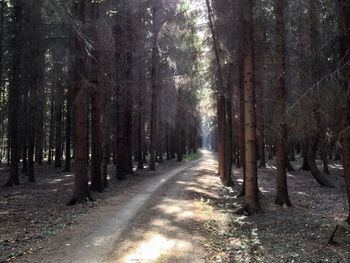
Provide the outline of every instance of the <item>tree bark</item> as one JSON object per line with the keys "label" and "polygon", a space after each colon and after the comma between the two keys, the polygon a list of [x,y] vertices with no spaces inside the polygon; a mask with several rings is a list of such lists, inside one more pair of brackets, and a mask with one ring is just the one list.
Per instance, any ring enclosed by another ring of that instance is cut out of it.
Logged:
{"label": "tree bark", "polygon": [[[40,86],[38,87],[37,96],[38,103],[37,104],[36,124],[35,127],[35,161],[38,165],[42,165],[43,164],[44,152],[44,144],[46,139],[46,135],[44,131],[44,123],[45,113],[46,109],[44,101],[45,101],[44,94],[44,87],[42,79],[42,75],[41,77]],[[44,61],[43,63],[44,57],[42,53],[41,54],[39,60],[42,61],[37,64],[43,65]],[[43,73],[43,68],[41,68],[39,73]]]}
{"label": "tree bark", "polygon": [[27,168],[28,160],[27,162],[28,144],[28,130],[30,118],[28,104],[29,106],[28,99],[28,89],[24,87],[23,88],[23,106],[19,115],[20,121],[18,122],[23,124],[19,126],[19,134],[21,135],[19,139],[20,141],[20,151],[19,155],[22,156],[22,173],[25,174],[27,173]]}
{"label": "tree bark", "polygon": [[226,187],[229,182],[229,179],[225,174],[226,155],[225,157],[226,150],[225,152],[226,142],[226,110],[225,112],[226,104],[225,106],[226,101],[224,95],[219,93],[217,97],[217,109],[218,131],[217,139],[218,163],[218,173],[222,182]]}
{"label": "tree bark", "polygon": [[[111,98],[112,94],[111,85],[108,85],[104,90],[104,100],[102,120],[103,129],[102,130],[102,175],[104,188],[108,186],[108,166],[110,162],[111,148],[112,143],[110,134],[111,132],[111,114],[110,110],[111,104]],[[111,81],[112,73],[111,61],[109,59],[106,66],[106,81]],[[106,52],[106,58],[110,58],[110,52]]]}
{"label": "tree bark", "polygon": [[245,152],[246,176],[244,202],[244,209],[250,214],[261,212],[261,208],[259,203],[258,190],[257,164],[256,153],[256,122],[255,99],[254,74],[254,61],[253,56],[254,52],[253,45],[253,7],[252,0],[244,0],[243,13],[245,45],[243,55],[244,86],[244,100],[245,134]]}
{"label": "tree bark", "polygon": [[285,87],[286,83],[285,78],[285,31],[284,16],[285,0],[275,1],[275,9],[277,25],[276,40],[276,76],[277,80],[276,93],[276,118],[277,123],[276,136],[277,168],[277,191],[275,201],[276,204],[289,207],[291,204],[288,194],[286,167],[288,160],[286,157],[286,135],[287,137],[286,128],[285,112],[286,110],[286,94]]}
{"label": "tree bark", "polygon": [[34,169],[34,152],[35,142],[36,126],[36,122],[38,118],[38,104],[40,103],[38,99],[38,93],[40,82],[40,75],[42,75],[40,62],[42,62],[40,58],[43,54],[40,45],[40,33],[39,33],[41,22],[41,14],[42,0],[30,1],[26,1],[28,12],[30,12],[30,33],[31,31],[30,39],[31,47],[30,45],[31,55],[31,62],[38,66],[33,67],[29,70],[30,74],[29,100],[31,103],[29,107],[29,114],[28,137],[28,165],[26,173],[30,182],[35,182]]}
{"label": "tree bark", "polygon": [[[64,89],[62,83],[62,72],[61,67],[59,64],[55,63],[54,68],[55,68],[54,72],[56,80],[55,83],[56,92],[55,101],[55,123],[56,121],[55,128],[55,167],[61,167],[62,163],[61,164],[62,158],[62,139],[63,113],[64,93]],[[58,53],[54,55],[54,60],[57,61],[63,56],[57,49],[55,52]]]}
{"label": "tree bark", "polygon": [[49,129],[48,148],[48,164],[51,164],[52,159],[53,155],[53,144],[55,124],[54,119],[54,103],[55,93],[54,89],[51,90],[50,107],[50,122]]}
{"label": "tree bark", "polygon": [[[265,136],[264,113],[264,81],[265,71],[264,69],[266,61],[265,62],[266,36],[265,27],[264,22],[262,18],[262,14],[257,14],[257,18],[255,20],[255,25],[256,27],[254,31],[255,35],[256,51],[254,59],[260,62],[255,64],[256,72],[255,77],[256,93],[256,100],[257,122],[257,134],[259,154],[260,163],[259,164],[259,168],[266,167],[265,150]],[[259,6],[259,10],[263,7]]]}
{"label": "tree bark", "polygon": [[65,122],[66,120],[65,129],[65,164],[64,171],[67,172],[71,171],[71,124],[71,113],[72,103],[71,99],[72,97],[71,90],[68,86],[66,94],[66,115]]}
{"label": "tree bark", "polygon": [[[217,33],[214,26],[213,16],[211,6],[209,0],[206,0],[206,3],[209,20],[209,26],[211,31],[214,50],[215,58],[217,69],[217,83],[218,87],[217,94],[217,112],[218,130],[217,139],[218,161],[218,173],[222,182],[226,186],[232,186],[234,185],[233,181],[231,177],[232,155],[232,142],[230,136],[230,128],[232,129],[232,116],[227,115],[228,107],[226,101],[226,96],[228,96],[224,86],[223,76],[220,58],[219,49],[219,45],[218,40]],[[231,128],[227,120],[231,117]],[[228,99],[232,99],[230,96]],[[231,105],[229,102],[229,108]]]}
{"label": "tree bark", "polygon": [[303,161],[301,169],[307,171],[311,170],[310,169],[308,160],[309,142],[310,141],[306,140],[305,141],[302,145],[302,153]]}
{"label": "tree bark", "polygon": [[[5,1],[0,1],[0,87],[2,87],[3,80],[2,76],[3,72],[3,50],[4,42],[3,44],[4,33],[5,15],[4,17],[5,9]],[[0,114],[1,119],[0,120],[1,124],[0,125],[0,130],[1,134],[0,141],[0,148],[1,146],[0,153],[0,161],[4,160],[3,159],[4,154],[5,150],[4,139],[5,135],[5,131],[4,127],[5,127],[4,123],[5,115],[4,111],[2,110]],[[5,90],[1,89],[0,92],[0,100],[2,104],[4,104],[5,98]]]}
{"label": "tree bark", "polygon": [[87,98],[86,89],[84,81],[85,67],[85,62],[86,60],[84,52],[84,44],[82,40],[79,36],[83,29],[85,17],[85,0],[78,0],[75,4],[75,9],[76,19],[78,24],[76,30],[79,32],[75,32],[75,43],[76,51],[75,72],[76,82],[74,88],[72,104],[73,102],[73,118],[74,124],[73,133],[74,143],[73,147],[74,161],[74,190],[72,198],[67,204],[72,205],[92,200],[89,189],[88,178],[86,147],[87,135],[86,131],[87,127]]}
{"label": "tree bark", "polygon": [[93,89],[91,99],[91,103],[92,107],[91,112],[91,190],[101,192],[103,191],[103,184],[101,172],[102,152],[102,123],[101,125],[102,117],[102,94],[101,85],[96,84]]}
{"label": "tree bark", "polygon": [[21,2],[18,0],[14,1],[13,14],[13,36],[11,42],[12,42],[13,54],[11,64],[12,62],[12,67],[10,83],[9,90],[8,107],[9,115],[8,119],[9,127],[10,149],[10,176],[6,186],[19,185],[18,168],[19,151],[18,138],[18,108],[20,96],[21,74],[20,68],[21,52],[20,38],[21,26],[21,17],[22,9]]}
{"label": "tree bark", "polygon": [[138,98],[137,125],[137,169],[141,170],[144,168],[143,157],[144,135],[144,120],[143,116],[144,108],[144,91],[146,87],[145,82],[145,60],[144,56],[140,53],[141,58],[141,62],[138,68],[140,80],[141,80],[138,91]]}
{"label": "tree bark", "polygon": [[[343,89],[344,95],[346,94],[345,100],[343,103],[341,123],[342,125],[341,141],[342,147],[344,170],[344,176],[345,182],[349,208],[347,221],[350,225],[350,133],[348,128],[350,123],[350,112],[349,108],[350,98],[349,92],[350,88],[350,69],[347,67],[345,74],[341,76],[341,84]],[[339,13],[339,21],[338,19],[340,34],[340,48],[339,53],[341,60],[342,64],[346,63],[350,57],[349,53],[350,43],[350,0],[338,0]]]}
{"label": "tree bark", "polygon": [[244,101],[244,78],[243,59],[239,70],[239,89],[240,87],[239,94],[240,105],[239,124],[239,153],[241,158],[241,162],[243,175],[243,180],[240,192],[240,196],[244,196],[245,194],[246,171],[246,167],[245,146],[246,148],[245,141],[245,122]]}
{"label": "tree bark", "polygon": [[156,134],[157,126],[156,122],[157,118],[157,110],[158,104],[157,106],[158,98],[157,94],[158,92],[157,76],[158,66],[158,43],[157,37],[158,39],[157,18],[157,11],[158,13],[157,7],[153,7],[152,10],[153,27],[152,30],[153,35],[152,40],[151,75],[151,87],[152,91],[151,100],[151,124],[150,147],[150,170],[156,170],[156,139],[157,141]]}
{"label": "tree bark", "polygon": [[118,179],[121,180],[125,179],[128,174],[133,174],[132,151],[133,123],[132,92],[133,88],[132,75],[132,64],[133,60],[132,53],[133,52],[132,25],[131,15],[128,15],[128,19],[126,21],[126,25],[122,25],[125,30],[127,45],[127,49],[121,50],[121,54],[125,62],[125,65],[120,65],[120,67],[124,69],[122,73],[122,79],[126,81],[120,85],[121,91],[119,95],[118,126],[117,149],[117,153],[116,174]]}
{"label": "tree bark", "polygon": [[183,160],[183,153],[184,155],[183,148],[183,139],[184,120],[184,116],[181,105],[182,105],[182,93],[181,89],[180,89],[177,95],[178,96],[177,101],[177,114],[176,121],[178,129],[176,131],[176,153],[177,161],[180,162]]}
{"label": "tree bark", "polygon": [[101,3],[92,3],[92,8],[94,25],[93,32],[95,43],[93,54],[93,75],[91,97],[91,174],[91,183],[90,190],[95,191],[102,192],[104,188],[101,171],[102,155],[102,96],[104,93],[103,89],[104,87],[104,82],[100,83],[100,80],[104,74],[103,68],[100,55],[101,51],[99,35],[99,30],[103,30],[97,25],[99,25],[98,21],[100,13],[100,7]]}
{"label": "tree bark", "polygon": [[323,164],[323,173],[329,175],[330,175],[329,168],[328,170],[328,165],[327,148],[327,142],[323,142],[320,150],[321,157]]}

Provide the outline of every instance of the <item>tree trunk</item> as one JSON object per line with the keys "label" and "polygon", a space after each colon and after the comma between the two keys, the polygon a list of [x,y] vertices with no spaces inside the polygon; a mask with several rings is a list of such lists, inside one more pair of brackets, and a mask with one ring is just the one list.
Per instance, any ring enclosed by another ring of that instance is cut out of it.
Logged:
{"label": "tree trunk", "polygon": [[239,152],[241,159],[242,168],[243,174],[243,180],[240,192],[240,196],[244,196],[245,194],[246,171],[245,146],[246,148],[245,141],[245,122],[244,101],[244,78],[243,59],[239,70],[240,77],[239,75],[239,88],[240,86],[239,95],[240,105],[239,126]]}
{"label": "tree trunk", "polygon": [[90,159],[90,135],[91,117],[91,109],[90,104],[91,106],[91,101],[90,96],[87,95],[86,100],[87,100],[86,107],[86,137],[86,142],[85,140],[86,146],[86,164],[88,168],[90,164]]}
{"label": "tree trunk", "polygon": [[176,131],[176,153],[177,161],[180,162],[183,160],[183,154],[184,154],[182,145],[183,143],[183,135],[182,137],[184,126],[184,122],[183,118],[184,118],[181,105],[182,103],[182,93],[181,89],[180,89],[177,96],[178,96],[177,101],[177,116],[176,127],[178,127],[178,129]]}
{"label": "tree trunk", "polygon": [[241,162],[240,145],[240,133],[239,131],[240,127],[239,123],[239,119],[234,119],[234,155],[235,162],[236,168],[241,168],[242,166]]}
{"label": "tree trunk", "polygon": [[170,134],[171,138],[170,156],[171,159],[175,159],[176,155],[176,149],[175,145],[176,141],[176,137],[174,133],[175,133],[173,129],[172,129]]}
{"label": "tree trunk", "polygon": [[[74,143],[73,147],[74,163],[74,190],[72,198],[67,204],[69,205],[73,205],[77,203],[85,202],[88,200],[92,200],[89,189],[88,180],[87,157],[86,153],[87,151],[86,146],[87,135],[86,131],[87,125],[87,97],[84,78],[85,70],[85,55],[84,44],[76,31],[75,33],[75,44],[76,50],[75,72],[76,82],[73,95],[73,118],[74,124],[73,133]],[[78,30],[82,30],[84,25],[85,1],[83,0],[78,0],[75,4],[75,9],[78,26]]]}
{"label": "tree trunk", "polygon": [[[234,184],[231,175],[233,159],[233,134],[232,113],[232,98],[231,93],[228,98],[225,98],[226,113],[227,119],[225,137],[225,159],[225,176],[224,185],[229,186],[233,186]],[[230,82],[227,88],[229,89],[231,88],[231,84]]]}
{"label": "tree trunk", "polygon": [[122,25],[125,29],[127,36],[127,49],[121,51],[122,56],[125,62],[125,65],[119,65],[125,69],[122,73],[122,77],[125,82],[120,85],[121,91],[119,95],[118,131],[117,144],[117,153],[116,174],[118,179],[121,180],[125,179],[127,175],[133,173],[132,152],[133,123],[132,104],[133,99],[132,96],[133,85],[132,80],[132,64],[133,60],[132,53],[133,52],[132,25],[131,15],[127,15],[128,19],[126,21],[126,25]]}
{"label": "tree trunk", "polygon": [[256,151],[256,122],[255,99],[254,74],[254,61],[253,56],[254,52],[253,47],[253,9],[252,0],[244,0],[243,13],[245,46],[243,56],[244,86],[244,100],[245,134],[245,153],[246,175],[244,203],[244,208],[250,215],[261,211],[258,194],[257,166]]}
{"label": "tree trunk", "polygon": [[163,91],[160,87],[158,93],[158,101],[157,106],[158,104],[157,111],[157,124],[158,122],[156,134],[157,140],[156,145],[158,160],[159,163],[163,163],[163,125],[162,106],[162,95],[163,97],[162,91]]}
{"label": "tree trunk", "polygon": [[93,20],[95,25],[93,32],[95,43],[93,54],[94,59],[92,63],[93,67],[92,69],[93,79],[92,81],[93,85],[91,93],[91,174],[91,185],[90,187],[92,191],[102,192],[104,187],[101,171],[102,155],[102,97],[104,94],[103,87],[104,89],[104,82],[100,83],[100,78],[102,81],[102,75],[104,75],[103,67],[101,59],[101,51],[99,35],[98,31],[103,29],[98,27],[98,21],[100,13],[99,6],[102,3],[92,3]]}
{"label": "tree trunk", "polygon": [[290,161],[296,161],[295,154],[295,145],[294,143],[290,143],[288,146],[289,158]]}
{"label": "tree trunk", "polygon": [[30,182],[35,182],[34,169],[34,157],[35,135],[35,121],[36,105],[37,105],[36,101],[37,93],[36,95],[37,87],[37,81],[36,76],[31,76],[30,90],[29,101],[31,101],[31,106],[29,107],[28,116],[29,118],[27,134],[28,149],[27,156],[28,161],[27,165],[26,174],[27,175]]}
{"label": "tree trunk", "polygon": [[307,171],[311,170],[310,169],[309,165],[308,158],[309,141],[308,140],[304,142],[302,146],[302,153],[303,161],[301,169]]}
{"label": "tree trunk", "polygon": [[[43,109],[42,93],[41,89],[43,72],[44,70],[43,63],[44,65],[44,48],[42,47],[40,29],[42,22],[41,16],[43,1],[41,0],[26,1],[27,7],[30,14],[30,53],[30,62],[37,66],[33,67],[31,66],[29,70],[30,74],[29,100],[30,102],[29,108],[28,143],[28,165],[27,174],[30,182],[35,182],[34,173],[34,167],[35,143],[37,131],[42,112],[39,110]],[[42,140],[45,138],[41,137],[36,140]]]}
{"label": "tree trunk", "polygon": [[328,167],[328,163],[327,150],[327,146],[328,146],[326,141],[322,142],[322,147],[321,145],[320,153],[323,165],[323,173],[329,175],[330,175],[330,173]]}
{"label": "tree trunk", "polygon": [[226,186],[229,181],[226,177],[225,174],[225,164],[226,158],[225,153],[226,153],[225,149],[226,145],[225,138],[226,140],[226,114],[225,109],[226,107],[225,102],[226,104],[225,98],[223,94],[219,94],[217,98],[217,115],[218,127],[217,144],[217,148],[218,154],[217,152],[218,166],[218,173],[223,184]]}
{"label": "tree trunk", "polygon": [[[62,106],[63,108],[62,98],[57,98],[56,112],[55,117],[56,115],[56,124],[55,131],[56,129],[55,136],[55,167],[61,167],[62,155]],[[63,93],[62,89],[59,93]],[[58,96],[61,97],[61,96],[62,95]]]}
{"label": "tree trunk", "polygon": [[[257,94],[256,94],[257,128],[257,134],[259,154],[260,163],[259,164],[259,168],[266,167],[265,150],[265,137],[264,114],[264,83],[265,69],[264,71],[265,64],[266,40],[266,32],[264,22],[262,18],[262,14],[258,13],[254,23],[256,27],[254,31],[255,35],[256,51],[254,59],[260,62],[255,64],[256,71],[255,78],[255,82]],[[259,9],[263,8],[260,4]]]}
{"label": "tree trunk", "polygon": [[[5,1],[1,0],[0,3],[0,87],[2,87],[3,77],[2,79],[3,67],[2,69],[3,63],[3,43],[4,33],[5,18],[4,14],[5,10]],[[3,102],[2,93],[3,92],[1,89],[1,102]],[[2,129],[1,131],[3,131]]]}
{"label": "tree trunk", "polygon": [[101,92],[104,92],[100,89],[103,88],[97,82],[92,92],[91,101],[92,108],[91,111],[91,171],[91,190],[101,192],[103,191],[103,184],[101,172],[102,152],[102,123],[101,125],[102,117],[102,96]]}
{"label": "tree trunk", "polygon": [[18,0],[14,2],[13,13],[13,35],[12,42],[13,54],[11,64],[12,62],[12,69],[11,73],[12,77],[9,87],[8,104],[9,117],[8,118],[9,127],[10,149],[11,154],[10,157],[10,176],[6,186],[19,185],[18,168],[19,151],[18,138],[18,108],[20,97],[21,75],[20,67],[21,53],[20,37],[21,27],[21,18],[22,8],[21,4]]}
{"label": "tree trunk", "polygon": [[27,144],[28,146],[27,141],[27,136],[25,135],[23,139],[22,152],[22,174],[26,174],[27,170],[27,151],[28,153]]}
{"label": "tree trunk", "polygon": [[138,101],[137,122],[137,169],[141,170],[144,168],[143,159],[144,134],[143,111],[144,113],[144,96],[143,92],[146,87],[144,82],[145,76],[145,72],[144,68],[145,66],[144,59],[144,58],[141,54],[142,58],[142,63],[140,63],[139,70],[139,76],[141,80],[141,82],[139,86],[138,95]]}
{"label": "tree trunk", "polygon": [[[42,165],[43,164],[44,152],[44,142],[45,144],[46,135],[44,131],[44,121],[46,108],[45,105],[45,101],[44,86],[41,78],[40,85],[37,91],[37,102],[38,100],[37,107],[36,119],[35,132],[35,161],[38,165]],[[43,65],[44,61],[43,63],[44,57],[42,52],[39,59],[39,60],[42,61],[37,64]],[[41,68],[40,71],[41,75],[43,72],[43,68]]]}
{"label": "tree trunk", "polygon": [[[108,85],[104,90],[104,100],[102,120],[103,129],[102,132],[102,175],[104,187],[108,187],[108,166],[110,162],[111,148],[111,141],[110,137],[111,129],[110,125],[111,119],[110,106],[111,108],[111,98],[112,94],[111,85]],[[112,73],[111,61],[109,59],[106,68],[106,81],[111,81]],[[110,58],[110,52],[106,52],[106,58]]]}
{"label": "tree trunk", "polygon": [[285,31],[284,16],[285,0],[275,1],[275,10],[277,23],[276,48],[276,76],[277,80],[276,93],[276,108],[277,128],[276,141],[277,163],[277,191],[275,201],[276,204],[284,206],[290,206],[291,204],[288,194],[286,167],[288,161],[286,153],[286,125],[285,114],[286,110],[285,71]]}
{"label": "tree trunk", "polygon": [[158,95],[157,97],[158,89],[157,81],[158,61],[158,49],[157,45],[158,31],[156,27],[157,19],[157,7],[152,7],[153,27],[152,50],[151,82],[152,81],[151,85],[152,89],[151,102],[151,125],[150,130],[151,128],[150,143],[150,170],[155,170],[156,166],[156,133],[157,127],[156,123],[157,117],[157,109]]}
{"label": "tree trunk", "polygon": [[[3,46],[4,30],[5,18],[4,14],[5,10],[5,1],[0,1],[0,87],[2,87],[3,80],[2,76],[3,72]],[[2,110],[0,114],[1,119],[0,120],[1,124],[0,125],[1,138],[0,139],[0,148],[1,146],[0,153],[0,162],[2,162],[5,150],[4,140],[5,134],[4,124],[5,116],[6,113]],[[6,91],[1,88],[0,93],[0,101],[3,106],[5,103],[5,95]]]}
{"label": "tree trunk", "polygon": [[[346,187],[349,208],[347,221],[350,225],[350,133],[348,128],[350,123],[350,114],[349,107],[350,97],[349,93],[350,87],[350,71],[347,67],[347,70],[345,74],[341,76],[341,83],[343,88],[344,96],[346,93],[345,101],[343,102],[342,115],[342,129],[341,138],[343,158],[344,170],[344,176]],[[339,17],[340,41],[340,57],[342,60],[342,64],[346,63],[350,57],[349,53],[350,43],[350,0],[338,0],[339,13]]]}
{"label": "tree trunk", "polygon": [[[62,121],[63,110],[64,94],[64,90],[63,86],[61,82],[62,74],[61,66],[56,64],[54,73],[56,79],[55,84],[57,92],[56,91],[55,102],[55,123],[56,121],[55,128],[55,167],[61,167],[62,163],[61,164],[62,158],[62,133],[63,119]],[[56,56],[54,56],[56,62],[63,54],[60,54],[57,49],[56,53],[57,52]]]}
{"label": "tree trunk", "polygon": [[23,101],[23,106],[19,115],[20,121],[23,125],[19,125],[19,134],[21,135],[19,139],[21,141],[20,143],[21,147],[20,145],[21,152],[18,154],[22,156],[22,173],[25,174],[27,173],[27,167],[28,161],[27,163],[28,143],[28,128],[30,124],[29,123],[30,115],[29,117],[28,89],[24,87],[23,88],[23,94],[24,92]]}
{"label": "tree trunk", "polygon": [[[209,20],[209,25],[212,35],[215,58],[217,69],[218,88],[217,93],[217,112],[218,130],[217,139],[218,161],[218,173],[222,182],[226,186],[233,186],[233,181],[231,177],[232,155],[232,144],[230,136],[232,137],[230,133],[230,128],[232,129],[232,115],[231,118],[231,128],[228,124],[226,119],[231,117],[227,115],[227,108],[225,96],[227,96],[224,84],[221,65],[219,50],[219,46],[217,34],[214,27],[213,16],[211,6],[209,0],[206,0],[206,3]],[[231,103],[229,106],[231,107]]]}
{"label": "tree trunk", "polygon": [[72,106],[71,99],[72,95],[71,93],[71,89],[68,87],[66,94],[66,115],[65,122],[66,120],[65,131],[65,164],[64,171],[67,172],[71,171],[71,163],[70,165],[71,159],[71,110]]}
{"label": "tree trunk", "polygon": [[[120,96],[117,103],[118,105],[118,122],[117,135],[116,162],[116,177],[120,180],[125,179],[128,174],[132,174],[132,170],[129,164],[132,160],[131,151],[132,151],[131,146],[129,143],[129,138],[131,131],[129,131],[130,123],[132,121],[128,116],[132,113],[126,111],[131,110],[127,106],[128,102],[125,101],[131,99],[126,96]],[[121,89],[125,92],[126,92],[126,89]]]}
{"label": "tree trunk", "polygon": [[53,147],[54,129],[54,102],[55,94],[54,89],[51,90],[50,107],[50,121],[49,130],[48,149],[48,164],[51,164],[52,159],[53,155]]}
{"label": "tree trunk", "polygon": [[166,160],[171,160],[171,151],[170,132],[169,124],[170,123],[166,122],[166,140],[165,138],[166,142]]}

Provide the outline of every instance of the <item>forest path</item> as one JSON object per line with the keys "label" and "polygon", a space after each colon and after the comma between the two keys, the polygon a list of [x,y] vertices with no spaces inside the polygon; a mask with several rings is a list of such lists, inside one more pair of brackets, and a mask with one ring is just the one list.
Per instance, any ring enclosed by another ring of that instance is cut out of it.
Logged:
{"label": "forest path", "polygon": [[201,202],[203,196],[215,197],[219,194],[221,187],[218,177],[214,176],[216,172],[216,162],[212,152],[202,151],[203,157],[199,160],[187,163],[158,176],[149,178],[141,184],[130,188],[130,192],[114,197],[105,204],[84,217],[82,221],[66,230],[48,244],[49,248],[45,248],[37,255],[27,258],[24,262],[106,262],[205,262],[206,253],[201,244],[205,239],[199,224],[209,220],[213,215],[204,211]]}

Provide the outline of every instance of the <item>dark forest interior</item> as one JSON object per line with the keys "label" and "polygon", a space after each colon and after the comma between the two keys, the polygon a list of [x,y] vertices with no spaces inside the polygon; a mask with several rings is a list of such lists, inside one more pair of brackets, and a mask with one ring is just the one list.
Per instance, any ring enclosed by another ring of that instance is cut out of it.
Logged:
{"label": "dark forest interior", "polygon": [[0,0],[0,262],[346,262],[350,260],[350,0],[54,0]]}

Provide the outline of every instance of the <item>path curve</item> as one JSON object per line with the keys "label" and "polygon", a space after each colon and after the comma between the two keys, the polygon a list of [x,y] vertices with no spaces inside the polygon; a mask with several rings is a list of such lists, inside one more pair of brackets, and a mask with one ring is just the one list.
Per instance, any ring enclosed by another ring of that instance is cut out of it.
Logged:
{"label": "path curve", "polygon": [[216,168],[216,162],[212,154],[207,151],[202,151],[203,157],[199,160],[187,163],[179,167],[166,172],[160,176],[150,177],[137,189],[132,189],[130,194],[114,204],[107,207],[102,207],[91,216],[90,221],[95,221],[94,225],[87,224],[84,230],[84,221],[79,223],[81,230],[73,228],[66,233],[66,241],[52,251],[44,251],[34,259],[46,262],[72,262],[76,263],[115,262],[133,263],[138,262],[205,262],[206,253],[200,244],[204,238],[197,230],[195,222],[202,217],[194,198],[195,193],[204,193],[212,186],[206,185],[206,181],[201,182],[199,178],[205,174],[210,174],[211,183],[218,184],[218,178],[213,176]]}

